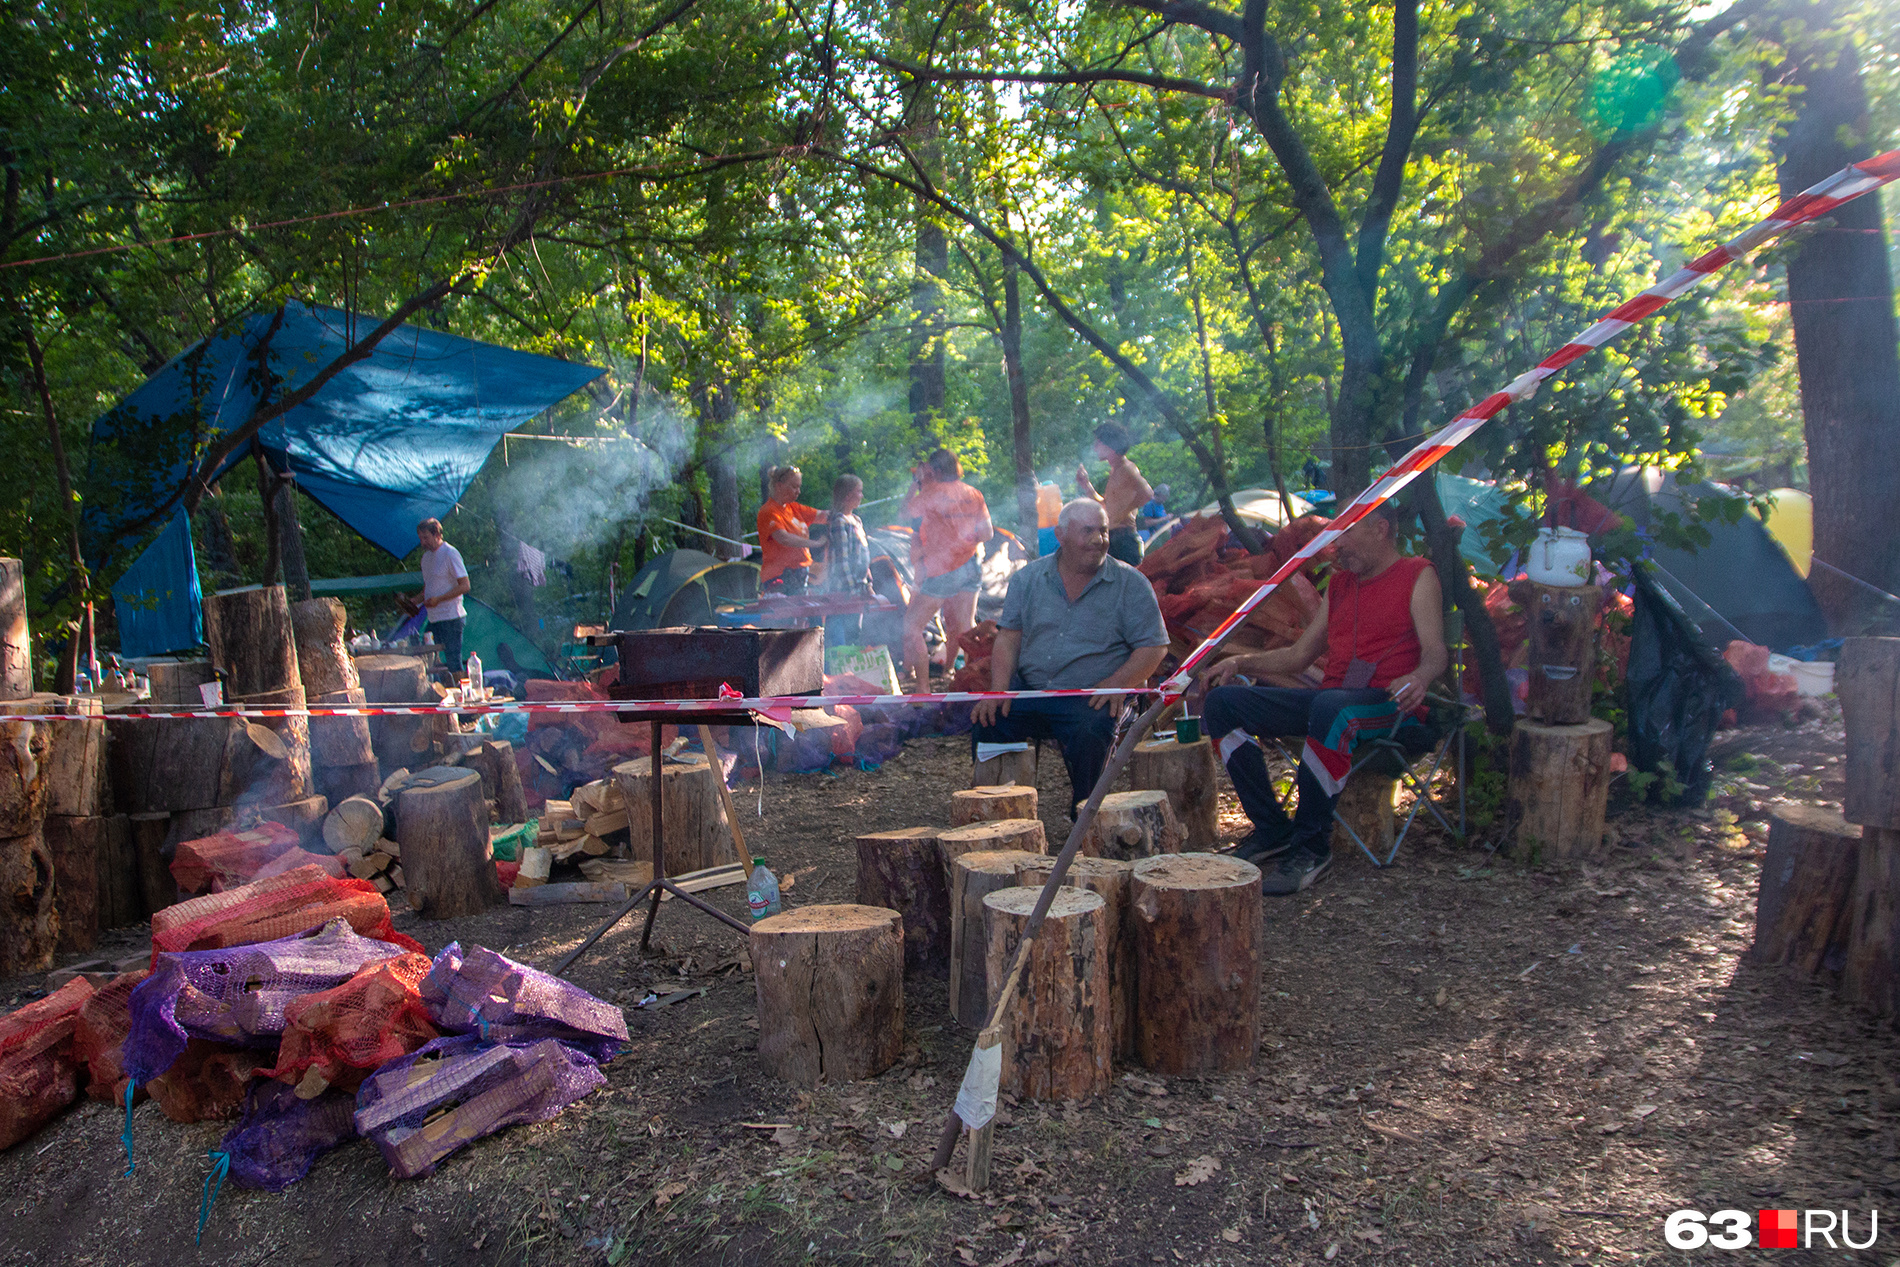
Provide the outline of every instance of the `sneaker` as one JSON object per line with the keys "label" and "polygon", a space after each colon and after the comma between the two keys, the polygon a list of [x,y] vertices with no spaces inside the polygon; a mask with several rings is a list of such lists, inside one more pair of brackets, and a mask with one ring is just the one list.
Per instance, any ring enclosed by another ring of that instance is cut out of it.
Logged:
{"label": "sneaker", "polygon": [[1285,854],[1291,846],[1291,831],[1272,832],[1265,828],[1256,827],[1252,833],[1241,841],[1230,855],[1236,859],[1258,864]]}
{"label": "sneaker", "polygon": [[1303,848],[1287,852],[1276,867],[1263,873],[1262,892],[1269,895],[1291,895],[1309,888],[1324,878],[1330,869],[1332,859],[1329,850],[1324,856]]}

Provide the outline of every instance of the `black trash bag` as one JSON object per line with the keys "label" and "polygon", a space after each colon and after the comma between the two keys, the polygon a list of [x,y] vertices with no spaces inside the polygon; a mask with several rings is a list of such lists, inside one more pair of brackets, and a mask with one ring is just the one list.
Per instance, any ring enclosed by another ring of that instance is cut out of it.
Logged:
{"label": "black trash bag", "polygon": [[1724,711],[1742,705],[1744,685],[1716,650],[1705,644],[1677,601],[1656,583],[1640,562],[1631,567],[1635,588],[1627,678],[1628,758],[1635,770],[1660,776],[1647,790],[1648,800],[1681,807],[1699,806],[1707,797],[1714,776],[1707,752]]}

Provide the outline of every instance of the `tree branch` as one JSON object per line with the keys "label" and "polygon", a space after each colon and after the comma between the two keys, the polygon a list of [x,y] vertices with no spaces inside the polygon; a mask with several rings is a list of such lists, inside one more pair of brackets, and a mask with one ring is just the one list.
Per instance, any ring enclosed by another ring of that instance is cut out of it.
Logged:
{"label": "tree branch", "polygon": [[1242,41],[1243,31],[1241,19],[1230,12],[1196,0],[1120,0],[1125,6],[1153,13],[1169,21],[1191,26],[1238,43]]}
{"label": "tree branch", "polygon": [[1173,91],[1229,102],[1233,101],[1233,92],[1197,81],[1135,71],[1098,70],[1057,73],[1004,73],[949,70],[917,66],[871,54],[867,60],[921,80],[961,82],[1074,85],[1113,82],[1127,83],[1151,88],[1157,91]]}
{"label": "tree branch", "polygon": [[1356,266],[1358,282],[1368,304],[1376,307],[1378,285],[1390,223],[1402,191],[1406,166],[1420,124],[1417,106],[1418,68],[1418,23],[1417,0],[1395,0],[1391,89],[1392,97],[1387,132],[1360,228]]}

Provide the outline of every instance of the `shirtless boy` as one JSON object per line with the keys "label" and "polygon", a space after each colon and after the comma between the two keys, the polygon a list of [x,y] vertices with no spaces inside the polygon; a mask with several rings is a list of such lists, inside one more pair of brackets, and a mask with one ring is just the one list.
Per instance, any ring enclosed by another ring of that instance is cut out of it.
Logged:
{"label": "shirtless boy", "polygon": [[1093,431],[1095,457],[1110,464],[1104,492],[1097,492],[1084,466],[1078,464],[1076,485],[1079,496],[1103,502],[1109,523],[1109,555],[1132,566],[1140,565],[1142,550],[1135,524],[1138,512],[1151,498],[1152,490],[1138,468],[1125,456],[1133,441],[1127,430],[1118,424],[1107,421]]}

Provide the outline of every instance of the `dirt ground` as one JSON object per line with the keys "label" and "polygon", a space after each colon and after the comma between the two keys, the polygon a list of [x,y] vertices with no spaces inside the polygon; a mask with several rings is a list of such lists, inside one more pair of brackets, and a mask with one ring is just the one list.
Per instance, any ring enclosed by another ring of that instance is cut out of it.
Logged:
{"label": "dirt ground", "polygon": [[[1892,1031],[1837,1002],[1827,985],[1748,965],[1766,800],[1839,801],[1842,740],[1837,712],[1802,724],[1726,733],[1716,798],[1693,814],[1624,810],[1612,820],[1616,842],[1591,863],[1525,867],[1417,828],[1390,871],[1343,856],[1325,884],[1294,899],[1267,899],[1260,1059],[1248,1075],[1163,1081],[1132,1068],[1092,1103],[1010,1106],[999,1119],[991,1192],[968,1200],[920,1178],[972,1040],[949,1021],[943,981],[907,979],[908,1047],[901,1066],[870,1082],[804,1091],[764,1076],[755,1057],[754,989],[739,937],[674,902],[661,909],[655,956],[641,957],[635,921],[608,935],[573,978],[617,1003],[698,986],[708,992],[664,1008],[628,1011],[632,1050],[607,1067],[610,1085],[547,1124],[509,1130],[460,1152],[425,1180],[395,1182],[366,1142],[337,1151],[281,1196],[225,1188],[194,1247],[203,1183],[223,1124],[175,1125],[146,1103],[135,1114],[137,1171],[126,1176],[118,1112],[90,1101],[0,1158],[0,1262],[110,1265],[274,1262],[359,1267],[409,1263],[1209,1263],[1589,1263],[1672,1258],[1661,1223],[1676,1208],[1847,1207],[1863,1234],[1867,1209],[1900,1205],[1900,1095]],[[855,833],[941,821],[968,772],[968,741],[918,740],[880,771],[781,777],[739,794],[750,840],[792,883],[789,903],[852,900]],[[449,925],[398,919],[433,950],[458,937],[546,967],[579,941],[605,908],[505,909]],[[1042,761],[1042,815],[1060,841],[1067,784],[1053,753]],[[1893,1262],[1892,1232],[1863,1256]],[[0,997],[18,1003],[36,982],[11,982]],[[743,892],[726,888],[714,900],[737,913]]]}

